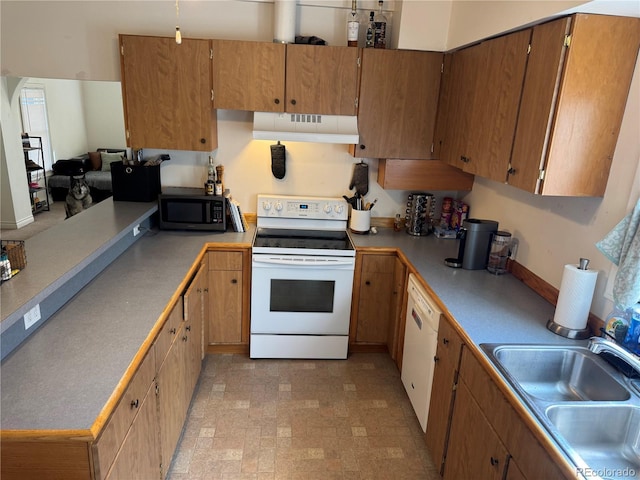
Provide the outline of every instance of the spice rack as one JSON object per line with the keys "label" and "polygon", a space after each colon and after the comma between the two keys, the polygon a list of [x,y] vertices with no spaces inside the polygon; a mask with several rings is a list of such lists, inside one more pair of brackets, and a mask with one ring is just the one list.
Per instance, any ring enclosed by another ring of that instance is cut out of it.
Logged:
{"label": "spice rack", "polygon": [[[44,164],[44,157],[43,152],[42,137],[23,135],[22,140],[26,172],[27,172],[29,192],[31,199],[32,214],[50,210],[47,180]],[[39,173],[42,173],[44,187],[34,180],[34,174],[37,181]],[[30,152],[37,152],[35,160],[31,158]],[[37,194],[44,191],[44,199],[41,199]],[[32,146],[32,140],[38,143]]]}

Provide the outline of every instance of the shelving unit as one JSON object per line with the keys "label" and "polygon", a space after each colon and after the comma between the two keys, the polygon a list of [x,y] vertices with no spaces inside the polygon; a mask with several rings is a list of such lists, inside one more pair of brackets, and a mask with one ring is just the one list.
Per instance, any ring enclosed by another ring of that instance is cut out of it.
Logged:
{"label": "shelving unit", "polygon": [[[44,159],[42,141],[42,137],[30,136],[23,136],[22,140],[25,163],[29,186],[29,192],[31,199],[32,213],[37,213],[50,210],[47,180],[44,164]],[[37,181],[39,172],[42,172],[44,187],[32,178],[36,174]],[[35,160],[31,158],[30,152],[37,152],[37,157]],[[39,197],[38,193],[44,191],[44,199]],[[32,141],[36,141],[38,146],[33,146]]]}

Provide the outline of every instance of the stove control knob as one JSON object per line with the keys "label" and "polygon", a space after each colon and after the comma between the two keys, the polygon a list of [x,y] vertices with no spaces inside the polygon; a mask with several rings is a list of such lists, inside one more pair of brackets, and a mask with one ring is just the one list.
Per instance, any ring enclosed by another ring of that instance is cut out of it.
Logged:
{"label": "stove control knob", "polygon": [[341,204],[337,204],[334,208],[335,212],[338,214],[339,214],[343,213],[344,209],[344,206]]}
{"label": "stove control knob", "polygon": [[275,205],[275,210],[278,211],[278,212],[283,210],[283,206],[281,202],[279,201],[277,201]]}
{"label": "stove control knob", "polygon": [[327,203],[327,204],[324,205],[323,210],[326,214],[330,214],[332,211],[333,210],[331,205]]}
{"label": "stove control knob", "polygon": [[267,201],[263,201],[262,206],[263,210],[268,211],[272,208],[272,206],[271,202]]}

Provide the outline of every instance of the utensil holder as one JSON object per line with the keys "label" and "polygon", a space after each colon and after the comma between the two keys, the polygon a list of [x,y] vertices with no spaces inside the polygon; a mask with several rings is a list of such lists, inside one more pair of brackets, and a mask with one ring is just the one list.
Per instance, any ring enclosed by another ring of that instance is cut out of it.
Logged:
{"label": "utensil holder", "polygon": [[352,209],[351,214],[350,221],[349,225],[351,232],[359,234],[364,234],[368,233],[370,229],[371,215],[371,210],[360,210]]}

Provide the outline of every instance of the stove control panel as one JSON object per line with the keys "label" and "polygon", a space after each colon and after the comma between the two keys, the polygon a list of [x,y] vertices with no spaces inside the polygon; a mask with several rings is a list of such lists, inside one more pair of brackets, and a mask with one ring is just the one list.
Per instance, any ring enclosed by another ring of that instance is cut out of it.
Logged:
{"label": "stove control panel", "polygon": [[348,218],[348,207],[347,203],[344,199],[336,197],[311,197],[259,194],[257,205],[257,217],[272,217],[296,219],[319,219],[342,220],[346,221]]}

